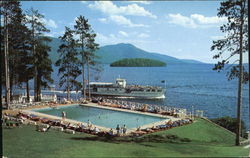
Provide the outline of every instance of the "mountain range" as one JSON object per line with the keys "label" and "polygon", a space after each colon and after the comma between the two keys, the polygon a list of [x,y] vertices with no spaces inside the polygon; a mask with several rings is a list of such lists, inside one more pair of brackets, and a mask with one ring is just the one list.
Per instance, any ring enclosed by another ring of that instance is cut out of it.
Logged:
{"label": "mountain range", "polygon": [[[145,58],[159,60],[168,64],[183,64],[188,63],[197,64],[201,64],[202,62],[195,60],[184,59],[180,59],[166,55],[160,54],[158,53],[148,52],[134,46],[134,45],[126,43],[121,43],[119,44],[102,46],[100,49],[96,51],[96,55],[100,57],[99,59],[98,59],[100,63],[105,64],[109,64],[121,59],[128,58]],[[52,40],[49,44],[50,48],[51,46],[51,50],[49,53],[51,59],[54,64],[59,57],[59,53],[58,55],[57,51],[61,43],[60,39],[56,38],[50,37]]]}

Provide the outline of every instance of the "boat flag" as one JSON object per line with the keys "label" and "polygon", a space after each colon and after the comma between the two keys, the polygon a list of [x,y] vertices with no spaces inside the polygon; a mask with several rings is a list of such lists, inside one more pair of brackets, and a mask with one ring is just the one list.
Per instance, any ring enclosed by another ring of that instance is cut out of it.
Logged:
{"label": "boat flag", "polygon": [[162,80],[161,83],[165,83],[165,80]]}

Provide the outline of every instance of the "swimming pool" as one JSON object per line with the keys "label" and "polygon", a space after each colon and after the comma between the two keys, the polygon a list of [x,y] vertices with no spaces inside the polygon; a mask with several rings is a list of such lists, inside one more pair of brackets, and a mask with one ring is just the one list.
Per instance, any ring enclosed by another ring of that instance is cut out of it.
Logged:
{"label": "swimming pool", "polygon": [[97,108],[93,107],[74,105],[70,105],[72,106],[62,106],[57,109],[50,108],[36,109],[31,110],[37,112],[38,112],[50,115],[61,117],[63,111],[67,112],[66,113],[66,117],[69,119],[75,120],[83,122],[87,122],[89,119],[92,124],[104,127],[111,128],[115,128],[118,123],[121,127],[125,124],[128,128],[136,128],[136,127],[152,123],[161,121],[167,119],[165,118],[151,116],[143,114],[132,113],[128,112],[123,112],[114,110]]}

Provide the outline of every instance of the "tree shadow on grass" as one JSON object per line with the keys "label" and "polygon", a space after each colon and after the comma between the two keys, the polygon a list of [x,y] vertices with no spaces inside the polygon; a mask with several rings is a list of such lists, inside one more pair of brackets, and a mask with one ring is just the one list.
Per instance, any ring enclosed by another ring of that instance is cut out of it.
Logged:
{"label": "tree shadow on grass", "polygon": [[122,143],[138,143],[141,145],[151,147],[155,147],[155,146],[147,144],[142,144],[145,143],[169,143],[180,144],[191,142],[191,140],[187,138],[179,138],[178,136],[174,135],[143,135],[145,136],[133,137],[135,136],[117,137],[102,137],[98,136],[84,137],[71,137],[70,139],[74,140],[91,141],[97,141],[111,143],[119,144]]}
{"label": "tree shadow on grass", "polygon": [[120,144],[112,139],[105,138],[105,137],[92,136],[90,137],[71,137],[70,139],[74,140],[89,141],[93,141],[108,142]]}

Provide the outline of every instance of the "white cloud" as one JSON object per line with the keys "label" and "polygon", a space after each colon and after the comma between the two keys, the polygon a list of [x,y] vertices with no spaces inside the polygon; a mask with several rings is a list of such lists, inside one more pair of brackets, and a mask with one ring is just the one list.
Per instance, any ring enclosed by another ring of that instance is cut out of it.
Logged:
{"label": "white cloud", "polygon": [[146,4],[147,5],[153,3],[150,1],[126,1],[128,2],[137,3]]}
{"label": "white cloud", "polygon": [[126,15],[143,16],[147,16],[152,18],[156,18],[158,17],[154,15],[150,12],[146,10],[142,7],[137,5],[138,4],[130,4],[126,6],[120,6],[120,7],[114,4],[110,1],[98,1],[93,4],[89,4],[88,6],[89,8],[99,10],[104,13],[110,15]]}
{"label": "white cloud", "polygon": [[125,18],[124,16],[118,15],[112,15],[111,17],[110,15],[110,20],[111,20],[119,25],[123,25],[129,27],[148,27],[147,25],[141,24],[136,24],[132,23],[130,19]]}
{"label": "white cloud", "polygon": [[[40,19],[37,19],[39,18],[34,16],[34,19],[36,19],[40,22],[48,26],[49,27],[53,28],[57,28],[58,27],[55,21],[51,19],[48,19],[48,20],[44,18]],[[30,16],[26,15],[26,17],[29,21],[30,20],[33,18]]]}
{"label": "white cloud", "polygon": [[57,28],[58,27],[54,20],[50,19],[46,20],[47,19],[43,19],[43,22],[48,26],[52,28]]}
{"label": "white cloud", "polygon": [[129,43],[134,45],[140,48],[141,47],[143,47],[145,45],[149,45],[153,43],[158,43],[158,41],[154,40],[150,40],[140,39],[136,38],[136,35],[135,38],[122,38],[120,37],[119,39],[119,36],[115,36],[114,34],[105,35],[100,33],[96,33],[97,35],[96,41],[100,44],[102,45],[106,45],[122,43]]}
{"label": "white cloud", "polygon": [[108,35],[112,38],[116,38],[117,37],[113,34]]}
{"label": "white cloud", "polygon": [[148,38],[149,36],[150,35],[143,33],[141,33],[137,36],[140,38]]}
{"label": "white cloud", "polygon": [[57,32],[53,32],[45,33],[45,36],[55,37],[58,38],[58,37],[63,35],[64,33],[64,31],[61,31]]}
{"label": "white cloud", "polygon": [[107,21],[107,19],[105,18],[99,18],[98,20],[101,22],[106,23]]}
{"label": "white cloud", "polygon": [[107,36],[103,34],[99,33],[95,33],[97,34],[96,39],[96,40],[98,43],[107,44],[111,44],[116,42],[114,41],[118,41],[116,37],[112,34],[110,34]]}
{"label": "white cloud", "polygon": [[123,31],[119,31],[119,34],[123,36],[128,37],[128,34],[127,33]]}
{"label": "white cloud", "polygon": [[180,14],[168,14],[168,15],[170,19],[169,23],[180,25],[186,27],[196,28],[196,25],[193,20],[188,17],[183,16]]}
{"label": "white cloud", "polygon": [[226,17],[220,18],[218,16],[206,17],[202,15],[198,14],[193,14],[189,17],[195,21],[196,21],[201,24],[215,24],[227,22],[227,18]]}
{"label": "white cloud", "polygon": [[220,18],[216,16],[208,17],[203,16],[205,15],[195,14],[191,14],[190,17],[186,16],[184,16],[178,13],[179,14],[168,14],[167,17],[169,19],[169,23],[178,25],[189,28],[195,28],[202,27],[206,28],[207,27],[211,27],[218,26],[218,24],[221,24],[227,21],[227,18]]}

